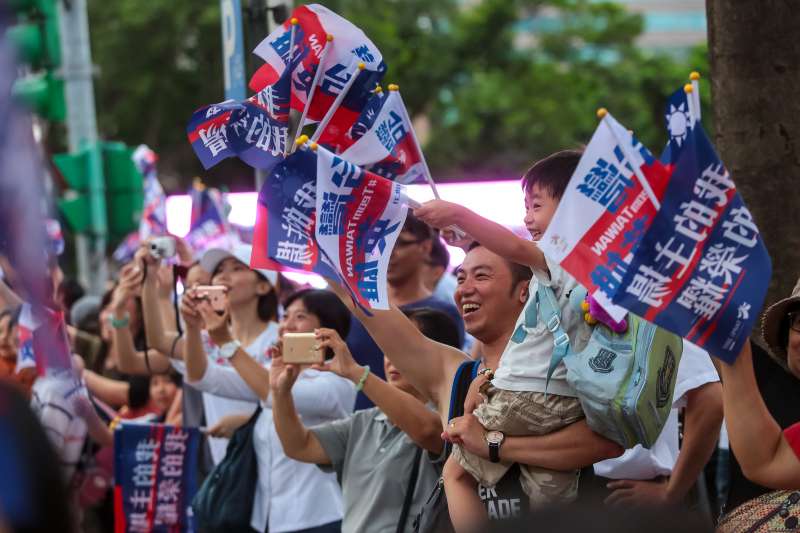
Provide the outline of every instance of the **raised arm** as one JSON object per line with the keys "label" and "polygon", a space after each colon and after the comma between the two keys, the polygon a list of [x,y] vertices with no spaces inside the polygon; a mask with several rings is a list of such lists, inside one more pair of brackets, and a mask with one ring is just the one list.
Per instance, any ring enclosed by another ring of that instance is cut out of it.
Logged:
{"label": "raised arm", "polygon": [[[506,436],[500,449],[500,460],[536,466],[556,470],[570,470],[582,468],[603,460],[620,456],[624,451],[622,447],[592,431],[583,419],[555,432],[540,436]],[[486,431],[472,413],[453,420],[452,424],[447,427],[445,435],[448,439],[463,445],[466,450],[485,459],[489,459],[488,448],[485,438]]]}
{"label": "raised arm", "polygon": [[725,416],[731,447],[746,477],[755,483],[772,488],[797,488],[800,484],[800,461],[785,438],[781,429],[768,410],[759,391],[753,370],[751,345],[747,342],[738,358],[732,365],[722,364],[719,367],[723,385],[723,399]]}
{"label": "raised arm", "polygon": [[16,293],[9,287],[4,278],[0,277],[0,310],[10,307],[15,307],[21,305],[22,301]]}
{"label": "raised arm", "polygon": [[475,240],[494,253],[510,261],[547,272],[547,267],[544,254],[535,243],[519,237],[507,228],[495,222],[484,218],[461,205],[441,200],[433,200],[414,210],[414,215],[430,225],[440,229],[455,225],[462,229]]}
{"label": "raised arm", "polygon": [[[393,424],[405,433],[419,446],[437,455],[443,450],[443,442],[441,438],[441,421],[439,415],[425,406],[422,402],[410,394],[388,383],[371,373],[367,373],[363,386],[363,391],[370,400],[390,419]],[[334,330],[320,328],[317,333],[320,348],[331,348],[334,353],[334,358],[318,368],[331,371],[355,383],[359,382],[365,374],[365,367],[358,365],[353,358],[346,344]]]}
{"label": "raised arm", "polygon": [[101,400],[117,409],[128,404],[129,398],[130,385],[126,382],[107,378],[87,369],[83,375],[87,387],[91,393]]}
{"label": "raised arm", "polygon": [[162,315],[158,292],[158,272],[159,264],[157,260],[152,257],[146,247],[141,247],[136,254],[137,263],[144,272],[144,279],[142,285],[142,300],[143,318],[148,345],[161,353],[181,359],[183,358],[183,339],[178,339],[178,332],[167,332]]}

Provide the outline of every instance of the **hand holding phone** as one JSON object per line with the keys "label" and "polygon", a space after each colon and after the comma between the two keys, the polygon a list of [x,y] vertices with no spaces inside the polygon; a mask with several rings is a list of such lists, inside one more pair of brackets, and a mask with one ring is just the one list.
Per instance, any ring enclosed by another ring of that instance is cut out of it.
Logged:
{"label": "hand holding phone", "polygon": [[317,340],[314,333],[284,333],[282,340],[282,347],[283,361],[288,364],[321,364],[324,360],[324,354],[317,346]]}
{"label": "hand holding phone", "polygon": [[207,300],[211,306],[213,310],[219,314],[224,314],[227,308],[227,287],[220,285],[199,285],[194,288],[194,298]]}

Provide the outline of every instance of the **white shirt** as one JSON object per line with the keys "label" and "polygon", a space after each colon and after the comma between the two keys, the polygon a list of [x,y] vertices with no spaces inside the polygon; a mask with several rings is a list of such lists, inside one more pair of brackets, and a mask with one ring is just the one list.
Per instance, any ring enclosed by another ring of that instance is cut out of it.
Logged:
{"label": "white shirt", "polygon": [[69,483],[76,469],[87,434],[87,426],[83,418],[77,415],[73,406],[73,398],[77,395],[87,395],[85,387],[76,380],[70,373],[64,372],[57,374],[49,374],[38,378],[33,384],[31,405],[47,434],[51,443],[58,453],[65,480]]}
{"label": "white shirt", "polygon": [[[257,399],[246,401],[213,395],[203,392],[203,404],[206,424],[209,428],[214,425],[222,418],[231,414],[253,413],[257,406]],[[244,348],[247,353],[263,366],[267,366],[269,359],[269,349],[278,337],[278,323],[270,322],[262,333],[248,346]],[[208,437],[209,447],[214,465],[218,464],[225,456],[229,439]],[[221,366],[231,368],[228,360],[219,356],[219,347],[210,343],[208,336],[203,334],[204,347],[209,359],[209,363],[213,362]],[[185,376],[185,365],[183,361],[173,360],[172,365],[180,373]]]}
{"label": "white shirt", "polygon": [[[251,526],[258,532],[268,530],[273,533],[301,530],[341,520],[343,516],[342,494],[335,474],[322,472],[315,464],[302,463],[288,458],[285,454],[273,423],[271,395],[262,404],[263,410],[254,427],[254,445],[259,470],[254,505],[251,517]],[[321,372],[308,369],[301,373],[292,390],[295,405],[304,425],[308,427],[344,418],[352,413],[356,395],[355,387],[350,381],[329,372]],[[202,379],[196,382],[188,382],[192,386],[207,393],[243,400],[258,401],[256,395],[234,369],[210,363]]]}
{"label": "white shirt", "polygon": [[558,395],[576,397],[576,393],[566,380],[566,368],[562,362],[556,368],[545,391],[546,379],[554,346],[554,337],[538,311],[535,298],[539,283],[551,286],[555,294],[560,311],[562,328],[569,337],[570,349],[577,352],[584,349],[591,335],[592,328],[584,321],[583,312],[569,305],[569,295],[572,290],[579,286],[576,280],[556,263],[547,260],[550,277],[545,273],[534,270],[534,275],[529,284],[529,297],[516,323],[514,332],[502,355],[492,383],[496,387],[503,390],[545,392]]}
{"label": "white shirt", "polygon": [[679,452],[679,438],[678,409],[686,405],[686,393],[708,383],[719,382],[719,377],[707,352],[694,344],[684,339],[683,344],[683,353],[679,363],[673,400],[673,408],[661,433],[652,447],[648,450],[639,445],[627,450],[619,457],[594,464],[594,470],[597,475],[612,479],[626,479],[639,480],[652,479],[658,476],[669,476],[674,468]]}

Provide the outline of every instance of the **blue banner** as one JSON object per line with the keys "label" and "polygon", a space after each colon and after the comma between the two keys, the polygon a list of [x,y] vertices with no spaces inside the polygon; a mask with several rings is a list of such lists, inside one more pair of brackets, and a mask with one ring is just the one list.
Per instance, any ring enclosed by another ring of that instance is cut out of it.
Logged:
{"label": "blue banner", "polygon": [[115,463],[114,467],[115,489],[114,496],[115,518],[115,533],[140,532],[194,532],[191,503],[197,489],[196,471],[200,434],[196,428],[183,428],[158,424],[129,424],[123,423],[115,430],[114,439]]}
{"label": "blue banner", "polygon": [[225,99],[240,101],[246,99],[246,79],[241,11],[241,0],[220,0],[222,35]]}

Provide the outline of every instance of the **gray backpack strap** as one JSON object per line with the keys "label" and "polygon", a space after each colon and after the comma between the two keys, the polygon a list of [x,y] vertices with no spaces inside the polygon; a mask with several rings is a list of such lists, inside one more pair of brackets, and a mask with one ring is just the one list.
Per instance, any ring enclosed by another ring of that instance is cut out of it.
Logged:
{"label": "gray backpack strap", "polygon": [[547,375],[546,384],[546,390],[549,385],[551,377],[557,367],[569,352],[569,337],[562,327],[561,320],[561,312],[555,295],[551,287],[538,282],[538,284],[536,296],[540,315],[549,331],[552,333],[554,340],[554,346]]}

